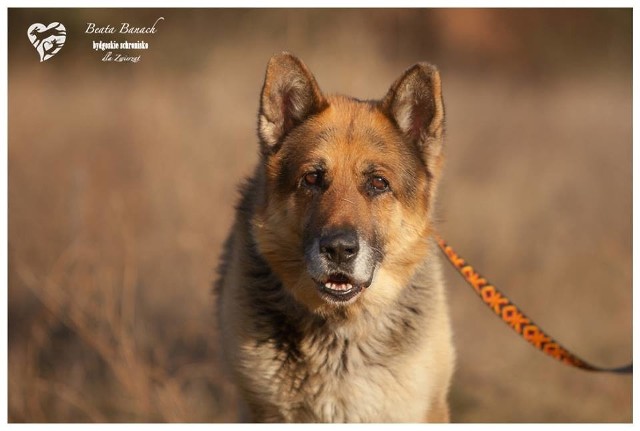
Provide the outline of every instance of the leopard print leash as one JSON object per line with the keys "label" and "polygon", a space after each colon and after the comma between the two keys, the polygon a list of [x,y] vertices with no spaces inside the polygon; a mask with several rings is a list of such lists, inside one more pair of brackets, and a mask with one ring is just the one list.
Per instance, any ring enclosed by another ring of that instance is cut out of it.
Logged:
{"label": "leopard print leash", "polygon": [[565,348],[546,333],[494,286],[483,277],[459,255],[439,236],[435,235],[438,245],[448,260],[480,297],[485,304],[503,321],[534,347],[546,354],[568,365],[594,372],[609,372],[621,374],[633,374],[633,364],[615,368],[604,368],[593,365],[583,360]]}

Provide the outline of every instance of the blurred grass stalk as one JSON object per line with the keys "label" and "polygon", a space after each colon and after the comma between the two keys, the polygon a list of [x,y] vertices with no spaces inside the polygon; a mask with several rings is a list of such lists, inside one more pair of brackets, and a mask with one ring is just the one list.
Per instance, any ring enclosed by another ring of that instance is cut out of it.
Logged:
{"label": "blurred grass stalk", "polygon": [[[116,246],[122,259],[118,267],[108,267],[101,264],[96,246],[80,239],[71,244],[58,258],[49,273],[43,278],[39,279],[24,262],[15,262],[16,271],[21,280],[54,318],[62,323],[100,356],[131,401],[119,407],[126,407],[141,420],[180,421],[188,411],[185,401],[180,395],[180,377],[168,375],[163,367],[144,360],[144,356],[138,348],[134,333],[137,272],[135,245],[125,223],[120,223],[121,235],[116,242],[112,237],[111,247]],[[26,386],[56,393],[80,410],[92,421],[103,422],[107,419],[79,393],[63,383],[47,381],[35,375],[32,382],[26,382]],[[29,347],[30,357],[26,360],[33,364],[39,350],[45,348],[48,329],[46,323],[34,326],[32,342]],[[42,411],[42,406],[31,406],[35,412]],[[37,404],[38,397],[32,397]]]}

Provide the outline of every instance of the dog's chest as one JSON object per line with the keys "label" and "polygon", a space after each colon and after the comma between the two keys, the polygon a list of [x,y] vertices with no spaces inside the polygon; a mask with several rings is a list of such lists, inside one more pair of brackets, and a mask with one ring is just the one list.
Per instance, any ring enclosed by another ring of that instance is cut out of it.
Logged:
{"label": "dog's chest", "polygon": [[[272,360],[264,363],[264,370],[252,370],[254,388],[267,397],[274,408],[272,412],[265,412],[267,420],[295,422],[352,422],[421,421],[428,404],[428,380],[425,367],[415,368],[421,361],[415,357],[421,355],[419,349],[399,352],[396,347],[372,338],[365,340],[358,340],[335,334],[305,338],[293,349],[268,344],[261,347],[268,350]],[[416,402],[416,399],[423,399],[424,403]],[[264,357],[266,350],[259,354]]]}

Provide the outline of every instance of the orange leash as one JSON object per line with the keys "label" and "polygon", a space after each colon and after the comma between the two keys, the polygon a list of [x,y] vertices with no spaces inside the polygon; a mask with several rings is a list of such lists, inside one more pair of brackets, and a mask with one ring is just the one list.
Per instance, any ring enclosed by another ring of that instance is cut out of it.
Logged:
{"label": "orange leash", "polygon": [[540,351],[566,364],[586,370],[600,372],[610,372],[624,374],[633,374],[633,364],[615,368],[604,368],[595,366],[583,360],[565,348],[546,333],[530,319],[514,304],[495,287],[483,277],[436,234],[435,237],[442,251],[449,261],[469,284],[470,284],[486,305],[508,325],[522,337]]}

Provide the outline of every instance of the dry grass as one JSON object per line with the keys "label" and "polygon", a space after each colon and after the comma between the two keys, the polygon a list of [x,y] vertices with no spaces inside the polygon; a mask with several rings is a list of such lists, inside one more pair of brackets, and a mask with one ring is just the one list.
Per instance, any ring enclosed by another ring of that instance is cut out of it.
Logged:
{"label": "dry grass", "polygon": [[[621,364],[631,357],[631,40],[630,12],[624,11],[269,11],[65,11],[9,11],[9,420],[13,422],[206,422],[234,421],[234,392],[218,365],[213,299],[210,290],[215,264],[232,217],[236,184],[256,163],[255,114],[264,66],[270,54],[288,48],[308,63],[324,89],[369,98],[382,96],[396,75],[413,62],[425,59],[441,65],[448,116],[447,166],[440,196],[441,230],[445,238],[549,332],[586,359],[605,365]],[[453,420],[463,422],[631,422],[632,381],[628,377],[597,375],[567,368],[537,353],[488,313],[456,274],[447,270],[459,363],[452,394]],[[83,29],[83,22],[153,21],[162,14],[167,19],[140,65],[105,65],[89,48],[92,38],[76,32],[58,57],[39,65],[23,31],[31,22],[62,21],[69,28]]]}

